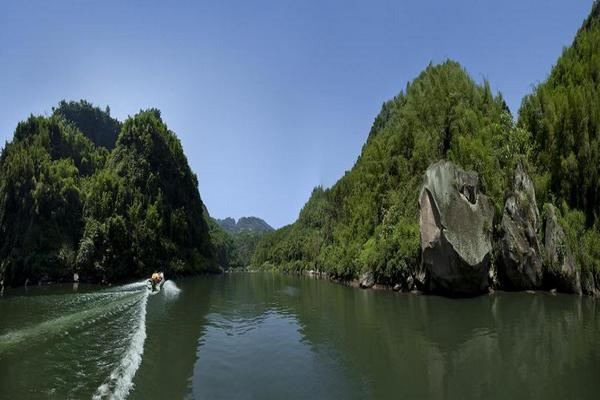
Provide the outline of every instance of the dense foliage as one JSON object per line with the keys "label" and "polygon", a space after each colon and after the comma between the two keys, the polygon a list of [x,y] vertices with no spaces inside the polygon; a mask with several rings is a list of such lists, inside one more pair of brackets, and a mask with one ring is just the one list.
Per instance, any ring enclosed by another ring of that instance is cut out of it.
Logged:
{"label": "dense foliage", "polygon": [[114,279],[121,279],[132,273],[137,276],[159,269],[177,273],[198,272],[213,264],[213,252],[203,206],[197,188],[197,179],[190,169],[178,139],[163,123],[157,110],[148,110],[125,121],[115,147],[107,160],[106,167],[94,175],[86,184],[84,210],[86,221],[84,233],[77,257],[77,267],[87,275],[109,275]]}
{"label": "dense foliage", "polygon": [[208,217],[208,221],[212,242],[215,248],[216,256],[218,265],[222,268],[225,269],[239,268],[244,266],[239,254],[237,244],[235,243],[233,235],[224,229],[215,219]]}
{"label": "dense foliage", "polygon": [[82,189],[85,181],[103,164],[108,154],[105,150],[98,148],[76,129],[58,118],[31,117],[17,126],[13,141],[4,148],[0,157],[0,273],[7,283],[24,281],[28,278],[47,277],[59,278],[72,272],[74,258],[83,227],[83,202]]}
{"label": "dense foliage", "polygon": [[546,81],[538,85],[533,92],[523,100],[519,117],[519,126],[531,133],[535,144],[532,154],[532,162],[536,167],[536,191],[539,198],[562,205],[562,223],[570,238],[581,268],[595,270],[600,279],[600,254],[597,249],[600,244],[600,45],[600,3],[595,2],[590,15],[579,30],[572,45],[564,50]]}
{"label": "dense foliage", "polygon": [[0,277],[8,284],[19,284],[27,280],[58,280],[67,278],[77,271],[82,279],[92,281],[121,279],[142,276],[158,269],[171,273],[191,273],[216,269],[215,251],[210,235],[205,210],[197,189],[197,179],[190,169],[178,139],[163,123],[157,110],[144,111],[125,121],[112,151],[108,152],[115,127],[122,126],[106,113],[86,103],[61,102],[52,117],[32,117],[18,125],[12,142],[7,143],[0,157]]}
{"label": "dense foliage", "polygon": [[373,271],[379,281],[391,282],[410,273],[410,269],[418,264],[419,250],[419,234],[417,198],[425,169],[433,162],[445,157],[466,168],[478,171],[482,181],[482,189],[492,197],[499,214],[502,208],[507,181],[516,160],[528,156],[530,140],[528,133],[513,126],[512,119],[501,96],[494,96],[487,81],[482,85],[477,85],[457,63],[448,61],[439,65],[430,65],[402,92],[392,100],[384,104],[374,123],[366,143],[354,167],[330,189],[316,188],[300,214],[297,222],[270,235],[259,245],[253,261],[255,267],[275,265],[294,270],[313,269],[323,271],[341,278],[355,277],[362,271]]}
{"label": "dense foliage", "polygon": [[110,116],[110,109],[108,105],[104,111],[88,102],[84,100],[80,100],[79,102],[62,100],[57,107],[53,108],[53,114],[61,117],[66,121],[72,123],[86,136],[97,145],[104,147],[110,150],[115,146],[121,127],[120,122]]}
{"label": "dense foliage", "polygon": [[523,100],[518,123],[514,124],[500,95],[493,97],[487,83],[476,85],[455,62],[429,67],[398,96],[385,104],[375,120],[369,137],[355,166],[330,189],[316,188],[295,223],[270,234],[259,244],[253,260],[254,267],[276,267],[293,270],[316,269],[341,278],[356,277],[361,271],[372,270],[379,281],[392,282],[407,275],[418,260],[417,196],[423,173],[429,164],[446,157],[464,168],[478,171],[483,190],[495,202],[497,218],[501,212],[514,163],[521,160],[533,176],[539,207],[548,202],[557,204],[561,212],[560,220],[583,275],[592,273],[600,281],[600,51],[600,3],[596,2],[590,15],[577,34],[572,46],[565,50],[548,78]]}

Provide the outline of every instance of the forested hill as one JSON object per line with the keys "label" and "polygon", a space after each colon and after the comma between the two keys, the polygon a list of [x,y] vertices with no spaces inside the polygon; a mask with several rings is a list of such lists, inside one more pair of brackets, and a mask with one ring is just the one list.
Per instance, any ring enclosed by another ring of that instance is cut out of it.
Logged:
{"label": "forested hill", "polygon": [[535,168],[536,193],[541,200],[553,202],[561,208],[564,226],[579,266],[586,271],[595,271],[600,282],[600,2],[595,2],[590,14],[579,30],[571,46],[565,49],[547,79],[536,87],[532,94],[524,98],[519,114],[519,126],[531,133],[534,143],[531,161]]}
{"label": "forested hill", "polygon": [[432,163],[440,159],[447,158],[468,169],[474,169],[480,173],[485,192],[491,194],[499,213],[502,207],[506,182],[516,160],[526,155],[530,142],[528,133],[514,127],[506,105],[501,96],[493,94],[487,81],[480,85],[474,82],[457,62],[448,61],[439,65],[430,65],[395,98],[385,103],[376,119],[356,164],[331,189],[315,188],[295,223],[268,235],[259,245],[253,261],[254,267],[274,265],[293,270],[314,269],[325,271],[339,278],[351,278],[366,270],[373,271],[380,281],[391,283],[409,274],[418,263],[420,249],[417,200],[424,170]]}
{"label": "forested hill", "polygon": [[[21,284],[25,281],[70,279],[76,271],[84,281],[112,281],[143,276],[155,270],[184,274],[217,270],[216,251],[209,232],[208,217],[198,191],[197,178],[190,169],[179,140],[165,125],[158,110],[143,111],[121,123],[110,117],[108,109],[104,111],[82,100],[78,103],[62,101],[50,117],[31,117],[17,126],[13,140],[5,146],[0,157],[0,278],[7,284]],[[119,132],[115,142],[115,131]]]}
{"label": "forested hill", "polygon": [[237,233],[245,231],[250,232],[269,232],[274,230],[270,225],[263,220],[257,217],[242,217],[237,221],[233,218],[229,217],[224,219],[216,219],[217,223],[225,230],[230,233]]}
{"label": "forested hill", "polygon": [[[572,46],[565,50],[547,79],[523,100],[518,122],[514,122],[500,94],[493,95],[487,82],[476,84],[459,64],[451,61],[429,66],[397,96],[384,104],[372,127],[370,134],[354,167],[329,189],[315,188],[296,222],[266,236],[259,244],[252,262],[255,268],[277,268],[294,271],[315,269],[337,278],[354,278],[368,270],[382,283],[401,282],[414,274],[420,263],[419,210],[417,199],[425,170],[439,159],[448,159],[466,170],[476,171],[480,179],[480,190],[491,198],[495,206],[494,226],[489,227],[497,239],[501,233],[498,229],[516,165],[523,165],[533,179],[539,205],[550,203],[540,211],[545,219],[552,203],[558,207],[558,219],[566,234],[570,250],[561,254],[569,259],[572,250],[576,259],[576,267],[584,282],[600,282],[600,85],[600,5],[597,1],[577,34]],[[545,233],[537,232],[541,240]]]}

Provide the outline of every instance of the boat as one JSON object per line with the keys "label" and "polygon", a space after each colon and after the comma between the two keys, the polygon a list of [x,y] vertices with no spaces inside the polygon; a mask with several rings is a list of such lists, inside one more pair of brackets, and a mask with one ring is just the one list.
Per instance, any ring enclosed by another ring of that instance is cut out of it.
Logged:
{"label": "boat", "polygon": [[156,272],[152,274],[151,278],[148,279],[146,285],[148,290],[152,293],[158,293],[161,289],[165,282],[164,272]]}

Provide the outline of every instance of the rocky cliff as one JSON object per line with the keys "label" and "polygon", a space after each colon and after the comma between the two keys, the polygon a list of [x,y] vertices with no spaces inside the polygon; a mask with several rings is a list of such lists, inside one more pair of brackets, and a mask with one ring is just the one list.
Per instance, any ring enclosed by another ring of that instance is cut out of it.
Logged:
{"label": "rocky cliff", "polygon": [[541,222],[532,181],[520,162],[515,169],[511,188],[512,192],[506,201],[499,229],[500,233],[497,249],[497,270],[499,283],[503,289],[514,290],[538,289],[542,284],[542,255],[537,236],[540,230]]}

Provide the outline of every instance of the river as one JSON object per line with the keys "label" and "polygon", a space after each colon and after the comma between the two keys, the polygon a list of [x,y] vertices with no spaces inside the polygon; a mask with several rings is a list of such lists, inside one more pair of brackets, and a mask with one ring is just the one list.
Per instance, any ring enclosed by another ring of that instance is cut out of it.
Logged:
{"label": "river", "polygon": [[9,290],[0,299],[0,399],[128,398],[133,399],[405,399],[423,398],[478,399],[482,398],[597,399],[600,394],[600,301],[585,297],[539,293],[500,293],[467,299],[458,299],[351,288],[318,279],[267,273],[235,273],[222,276],[186,278],[167,282],[160,294],[150,295],[142,282],[105,289],[89,285],[62,285]]}

